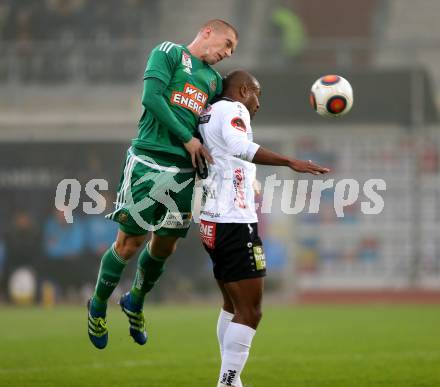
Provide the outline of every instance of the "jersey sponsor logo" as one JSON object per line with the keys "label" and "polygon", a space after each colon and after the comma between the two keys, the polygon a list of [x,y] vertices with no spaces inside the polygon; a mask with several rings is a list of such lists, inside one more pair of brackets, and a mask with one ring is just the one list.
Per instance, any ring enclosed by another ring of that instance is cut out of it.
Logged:
{"label": "jersey sponsor logo", "polygon": [[187,67],[192,68],[192,63],[190,55],[185,52],[182,52],[182,64]]}
{"label": "jersey sponsor logo", "polygon": [[191,71],[192,67],[192,63],[190,55],[185,52],[182,52],[182,63],[185,67],[183,71],[184,71],[190,75],[192,75]]}
{"label": "jersey sponsor logo", "polygon": [[242,118],[238,117],[234,117],[231,121],[231,124],[234,128],[243,132],[245,132],[247,131],[246,126]]}
{"label": "jersey sponsor logo", "polygon": [[216,223],[207,221],[201,220],[200,227],[200,236],[202,241],[208,248],[213,249],[215,248],[216,230]]}
{"label": "jersey sponsor logo", "polygon": [[203,215],[209,216],[211,218],[217,218],[221,216],[222,215],[218,212],[215,212],[202,210],[201,213]]}
{"label": "jersey sponsor logo", "polygon": [[244,209],[248,206],[246,206],[245,193],[245,186],[244,188],[245,177],[243,168],[235,168],[234,170],[233,183],[235,194],[234,202],[237,207]]}
{"label": "jersey sponsor logo", "polygon": [[199,120],[200,125],[201,124],[205,124],[208,123],[212,115],[208,114],[212,109],[212,105],[207,104],[209,105],[202,111],[201,116]]}
{"label": "jersey sponsor logo", "polygon": [[209,122],[210,121],[211,115],[205,115],[201,116],[199,120],[199,124],[205,124]]}
{"label": "jersey sponsor logo", "polygon": [[217,195],[215,187],[213,187],[209,185],[203,185],[202,189],[203,191],[203,195],[202,200],[207,198],[212,199],[216,199]]}
{"label": "jersey sponsor logo", "polygon": [[174,91],[171,96],[170,100],[171,104],[178,105],[187,109],[200,116],[203,110],[208,99],[208,95],[196,87],[190,84],[191,83],[186,83],[183,92],[178,91]]}
{"label": "jersey sponsor logo", "polygon": [[[201,207],[205,207],[207,200],[215,200],[217,196],[216,189],[210,185],[203,185],[202,190]],[[211,218],[214,217],[214,213],[210,212],[200,211],[203,213],[211,217]],[[220,214],[216,215],[219,216],[219,215]]]}

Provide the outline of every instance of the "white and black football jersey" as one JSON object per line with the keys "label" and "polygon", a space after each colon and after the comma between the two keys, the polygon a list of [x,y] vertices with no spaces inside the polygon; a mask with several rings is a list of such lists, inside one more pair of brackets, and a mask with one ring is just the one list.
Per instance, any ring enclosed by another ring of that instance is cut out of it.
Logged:
{"label": "white and black football jersey", "polygon": [[209,165],[209,175],[203,182],[203,192],[200,219],[220,223],[253,223],[258,221],[255,206],[253,183],[256,177],[256,166],[251,162],[260,145],[253,142],[253,137],[249,113],[247,109],[242,103],[224,98],[205,109],[201,114],[199,128],[204,144],[214,159],[215,164]]}

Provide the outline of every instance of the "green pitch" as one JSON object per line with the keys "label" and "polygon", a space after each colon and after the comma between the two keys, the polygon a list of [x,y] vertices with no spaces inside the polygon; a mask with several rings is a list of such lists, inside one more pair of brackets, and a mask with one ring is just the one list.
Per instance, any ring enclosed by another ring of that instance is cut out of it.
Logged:
{"label": "green pitch", "polygon": [[[163,387],[215,387],[219,364],[215,331],[217,308],[199,307],[146,307],[150,339],[146,346],[141,347],[133,343],[128,335],[128,325],[119,309],[110,309],[109,314],[110,342],[104,351],[95,350],[89,342],[86,331],[86,308],[57,308],[53,310],[0,308],[0,386],[34,387],[87,386],[123,387],[128,386]],[[256,336],[249,361],[242,379],[248,387],[321,387],[380,386],[393,387],[440,386],[440,306],[380,307],[310,307],[267,307],[259,331]]]}

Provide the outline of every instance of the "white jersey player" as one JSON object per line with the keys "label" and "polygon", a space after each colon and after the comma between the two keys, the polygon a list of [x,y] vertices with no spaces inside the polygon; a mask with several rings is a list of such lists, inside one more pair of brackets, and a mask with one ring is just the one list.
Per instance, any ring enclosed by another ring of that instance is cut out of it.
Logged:
{"label": "white jersey player", "polygon": [[215,160],[215,164],[210,165],[208,178],[203,181],[204,194],[203,199],[203,208],[201,212],[201,219],[219,223],[257,223],[257,217],[255,209],[253,183],[256,177],[256,166],[251,162],[259,148],[257,144],[253,142],[253,137],[249,111],[241,102],[232,100],[228,98],[224,98],[207,108],[201,116],[199,129],[207,149]]}
{"label": "white jersey player", "polygon": [[223,296],[223,306],[217,323],[217,333],[222,360],[218,386],[242,386],[240,376],[248,357],[252,340],[261,317],[261,307],[263,284],[263,279],[266,274],[265,258],[261,239],[258,235],[257,218],[255,208],[253,184],[256,172],[255,163],[280,166],[287,166],[298,172],[317,174],[327,173],[330,169],[324,168],[309,161],[296,160],[270,151],[253,142],[251,120],[259,108],[260,85],[255,77],[244,71],[233,71],[223,81],[223,98],[209,107],[201,114],[199,129],[206,148],[214,159],[214,164],[209,165],[209,175],[203,182],[203,193],[201,213],[200,234],[202,242],[213,262],[213,271]]}

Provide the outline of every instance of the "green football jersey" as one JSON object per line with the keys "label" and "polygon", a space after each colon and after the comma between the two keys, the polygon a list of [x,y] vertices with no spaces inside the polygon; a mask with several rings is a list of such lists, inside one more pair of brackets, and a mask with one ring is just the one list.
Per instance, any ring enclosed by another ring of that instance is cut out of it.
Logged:
{"label": "green football jersey", "polygon": [[[143,79],[156,78],[162,81],[167,85],[164,96],[172,112],[181,123],[188,129],[190,134],[194,133],[198,125],[199,115],[212,98],[222,92],[222,79],[219,73],[210,66],[192,55],[185,46],[165,41],[153,49],[148,59]],[[190,156],[179,139],[166,127],[160,124],[153,114],[144,108],[138,127],[138,137],[131,142],[137,149],[144,150],[149,154],[157,156],[158,162],[162,161],[169,165],[171,163],[179,167],[187,167],[192,165]]]}

